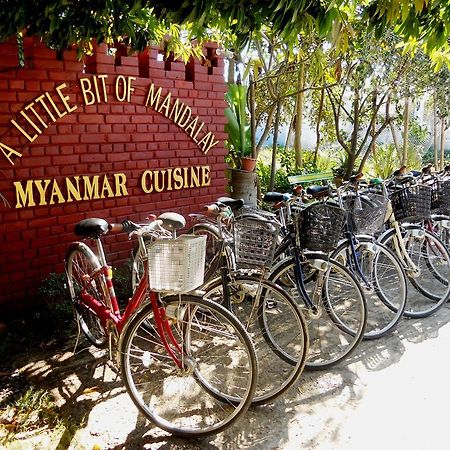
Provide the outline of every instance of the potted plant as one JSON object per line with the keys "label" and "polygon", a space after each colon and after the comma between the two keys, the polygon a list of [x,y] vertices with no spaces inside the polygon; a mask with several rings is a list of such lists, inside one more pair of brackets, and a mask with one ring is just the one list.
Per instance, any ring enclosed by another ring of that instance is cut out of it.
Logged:
{"label": "potted plant", "polygon": [[232,167],[251,172],[255,171],[256,163],[256,159],[252,157],[251,130],[247,108],[247,87],[242,85],[233,84],[229,84],[228,91],[225,96],[228,106],[225,111],[225,115],[228,121],[225,126],[225,130],[228,134],[227,146],[229,151],[229,162]]}
{"label": "potted plant", "polygon": [[247,87],[235,84],[229,84],[227,93],[225,97],[229,107],[225,111],[225,115],[228,120],[224,130],[228,133],[227,146],[229,151],[227,161],[230,166],[228,173],[230,195],[235,198],[242,198],[246,204],[256,205],[257,189],[256,159],[252,155],[252,148],[251,129],[247,107]]}

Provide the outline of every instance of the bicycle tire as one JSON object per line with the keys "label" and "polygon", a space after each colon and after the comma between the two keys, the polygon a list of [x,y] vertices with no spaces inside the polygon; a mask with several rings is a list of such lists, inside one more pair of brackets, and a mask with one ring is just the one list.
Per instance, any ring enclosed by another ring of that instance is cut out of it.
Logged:
{"label": "bicycle tire", "polygon": [[147,324],[154,323],[152,304],[147,304],[131,318],[124,328],[119,341],[121,375],[127,391],[137,408],[153,423],[171,434],[182,437],[198,437],[221,432],[243,415],[251,403],[257,382],[257,360],[255,350],[250,338],[239,321],[223,307],[203,298],[190,295],[182,295],[163,298],[162,304],[166,309],[166,315],[171,310],[172,331],[181,343],[184,367],[179,369],[162,344],[155,325],[150,330]]}
{"label": "bicycle tire", "polygon": [[364,335],[364,339],[375,339],[384,336],[393,330],[401,319],[407,304],[407,286],[406,275],[401,263],[391,249],[377,242],[374,238],[367,236],[355,236],[356,240],[355,251],[361,269],[365,279],[362,279],[354,265],[352,253],[349,240],[342,241],[330,257],[342,262],[355,275],[363,289],[368,309],[368,316]]}
{"label": "bicycle tire", "polygon": [[[311,253],[307,252],[302,263],[302,271],[305,276],[307,292],[312,299],[311,294],[318,294],[319,298],[314,301],[319,312],[314,313],[306,304],[295,283],[295,261],[293,257],[287,258],[274,267],[269,278],[288,292],[300,306],[308,324],[309,350],[305,365],[308,370],[320,370],[334,366],[349,356],[356,348],[364,336],[364,332],[367,319],[367,308],[365,299],[362,289],[356,279],[346,267],[322,253]],[[320,291],[315,284],[319,279],[323,281],[323,287]],[[320,275],[320,271],[324,271],[324,279]]]}
{"label": "bicycle tire", "polygon": [[[419,269],[418,274],[409,269],[404,261],[407,278],[414,290],[410,292],[404,316],[414,318],[421,318],[429,316],[438,310],[450,297],[450,259],[450,255],[445,245],[433,234],[424,229],[420,225],[404,224],[401,229],[403,239],[409,256]],[[379,237],[381,243],[395,250],[394,239],[397,237],[393,229]],[[435,259],[433,263],[429,262],[431,257]],[[439,277],[434,272],[439,270]]]}
{"label": "bicycle tire", "polygon": [[[105,347],[107,342],[107,335],[99,318],[94,311],[85,304],[79,297],[81,290],[86,284],[86,280],[89,280],[92,273],[100,268],[101,265],[97,257],[93,252],[86,244],[79,242],[75,242],[69,248],[66,253],[65,260],[65,267],[71,299],[73,303],[75,318],[79,323],[81,329],[88,340],[95,346],[99,348]],[[86,292],[99,302],[105,305],[104,298],[104,294],[106,287],[103,276],[100,274],[89,282]]]}
{"label": "bicycle tire", "polygon": [[[269,281],[255,276],[238,274],[226,282],[231,295],[232,311],[241,322],[253,339],[257,355],[259,368],[257,389],[252,402],[255,405],[266,403],[275,399],[291,387],[298,379],[303,371],[308,345],[307,326],[304,317],[297,305],[289,295],[278,286]],[[222,279],[214,279],[206,288],[205,297],[219,303],[224,302]]]}

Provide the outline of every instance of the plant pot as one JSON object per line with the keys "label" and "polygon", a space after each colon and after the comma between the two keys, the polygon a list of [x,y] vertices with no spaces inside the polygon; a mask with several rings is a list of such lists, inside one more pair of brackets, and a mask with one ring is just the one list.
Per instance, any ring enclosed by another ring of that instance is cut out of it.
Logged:
{"label": "plant pot", "polygon": [[243,170],[249,172],[254,172],[256,168],[256,164],[257,160],[255,158],[247,157],[242,157],[241,160],[241,170]]}

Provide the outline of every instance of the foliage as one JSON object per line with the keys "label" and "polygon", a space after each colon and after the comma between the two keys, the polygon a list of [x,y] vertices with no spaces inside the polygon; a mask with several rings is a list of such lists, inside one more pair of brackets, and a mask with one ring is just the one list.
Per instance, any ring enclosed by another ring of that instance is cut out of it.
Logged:
{"label": "foliage", "polygon": [[399,168],[399,156],[395,147],[393,144],[383,145],[377,146],[371,157],[369,161],[369,170],[371,175],[385,179],[391,176],[395,170]]}
{"label": "foliage", "polygon": [[0,405],[0,421],[3,425],[0,429],[0,443],[4,445],[11,441],[16,434],[26,431],[36,430],[43,427],[55,427],[60,421],[58,414],[58,408],[50,393],[44,390],[31,385],[17,398],[9,402],[5,405]]}
{"label": "foliage", "polygon": [[42,330],[47,332],[51,330],[59,330],[63,332],[67,331],[67,322],[73,318],[73,309],[67,284],[67,279],[65,273],[50,273],[41,283],[37,291],[40,307],[35,313],[35,320],[43,325]]}
{"label": "foliage", "polygon": [[251,132],[247,108],[247,87],[243,85],[239,85],[230,83],[225,98],[229,107],[225,109],[224,113],[228,121],[225,126],[225,130],[228,134],[227,145],[229,150],[229,154],[234,167],[240,167],[240,158],[244,156],[251,156]]}
{"label": "foliage", "polygon": [[[258,159],[256,170],[258,176],[260,192],[265,193],[269,191],[271,175],[271,166]],[[287,175],[284,169],[278,169],[275,173],[275,179],[274,190],[278,192],[288,192],[290,189],[290,185],[288,180]]]}
{"label": "foliage", "polygon": [[120,305],[125,306],[128,302],[128,301],[132,295],[131,274],[131,268],[130,264],[125,264],[121,266],[113,268],[113,279],[116,296]]}
{"label": "foliage", "polygon": [[[65,320],[72,312],[72,305],[67,285],[67,281],[65,273],[50,273],[42,282],[38,290],[38,295],[45,310],[49,310],[54,317],[55,321],[60,319]],[[131,271],[128,263],[122,266],[113,268],[113,279],[115,292],[117,297],[120,302],[125,304],[132,294],[131,289]]]}
{"label": "foliage", "polygon": [[422,157],[415,146],[409,145],[407,151],[407,155],[408,167],[409,169],[420,170],[423,164]]}
{"label": "foliage", "polygon": [[[23,315],[18,319],[12,319],[8,325],[8,332],[0,336],[0,358],[28,350],[46,340],[53,341],[56,337],[58,341],[70,337],[74,330],[73,315],[73,307],[67,286],[66,275],[62,273],[50,273],[42,282],[38,289],[36,297],[33,302],[34,308]],[[131,272],[128,264],[113,269],[114,288],[120,305],[123,307],[131,296]]]}
{"label": "foliage", "polygon": [[[329,86],[325,86],[326,98],[325,106],[319,101],[320,97],[316,96],[311,113],[312,118],[320,117],[323,124],[321,128],[327,132],[326,138],[330,141],[336,140],[347,154],[344,177],[348,178],[354,169],[361,172],[378,138],[385,129],[392,124],[402,128],[404,119],[403,114],[405,99],[412,95],[420,95],[427,89],[431,64],[429,58],[418,50],[414,55],[404,54],[399,47],[400,41],[392,32],[386,32],[381,38],[369,33],[363,34],[361,30],[349,44],[346,52],[340,55],[332,49],[327,52],[328,66],[325,76]],[[411,129],[415,128],[412,122]],[[320,109],[322,114],[316,112]]]}
{"label": "foliage", "polygon": [[[392,27],[403,38],[405,51],[414,51],[420,47],[433,56],[437,65],[448,64],[448,44],[446,39],[450,25],[450,3],[439,0],[416,0],[412,2],[400,0],[382,1],[349,2],[345,0],[329,1],[314,0],[297,2],[289,0],[270,2],[259,0],[248,2],[236,2],[232,0],[193,0],[189,2],[176,2],[140,0],[104,2],[56,0],[50,1],[24,0],[17,2],[6,0],[0,11],[0,41],[26,29],[26,34],[38,36],[51,46],[60,49],[67,48],[74,44],[85,50],[89,48],[91,40],[109,43],[122,40],[136,49],[142,49],[151,41],[160,42],[167,33],[173,36],[179,35],[175,40],[189,42],[192,37],[199,39],[210,38],[212,31],[235,35],[237,46],[242,46],[253,35],[267,27],[293,49],[297,45],[299,35],[313,33],[326,38],[335,45],[344,48],[354,38],[353,23],[358,21],[364,29],[373,29],[379,37],[387,27]],[[183,24],[183,33],[179,30]]]}
{"label": "foliage", "polygon": [[[277,153],[277,169],[275,173],[275,181],[274,190],[280,192],[290,192],[292,188],[287,177],[294,175],[299,175],[313,173],[319,173],[331,170],[333,162],[328,156],[319,156],[316,165],[314,165],[314,154],[310,151],[304,152],[304,164],[301,170],[295,170],[295,153],[293,149],[286,149],[283,147],[279,147]],[[264,193],[268,191],[270,183],[271,169],[269,164],[262,158],[258,161],[256,169],[260,185],[260,190]]]}
{"label": "foliage", "polygon": [[[399,168],[400,164],[400,158],[394,144],[386,144],[378,146],[373,154],[372,154],[368,164],[367,170],[369,175],[385,179],[391,176],[395,170]],[[424,162],[415,147],[410,145],[408,148],[408,169],[420,170]]]}

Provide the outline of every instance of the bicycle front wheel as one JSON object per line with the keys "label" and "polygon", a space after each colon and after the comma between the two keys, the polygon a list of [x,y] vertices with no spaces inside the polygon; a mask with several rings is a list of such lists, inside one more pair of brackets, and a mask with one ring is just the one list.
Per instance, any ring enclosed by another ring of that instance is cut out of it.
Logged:
{"label": "bicycle front wheel", "polygon": [[296,276],[297,270],[294,258],[287,258],[276,266],[270,275],[270,279],[286,290],[299,304],[308,325],[309,349],[305,366],[310,369],[324,369],[335,365],[346,358],[357,346],[363,337],[367,318],[367,307],[363,292],[354,276],[341,264],[319,253],[305,253],[305,258],[302,262],[299,271],[304,280],[306,292],[313,306],[309,306],[303,297]]}
{"label": "bicycle front wheel", "polygon": [[[252,404],[262,404],[273,400],[287,390],[300,376],[303,370],[308,346],[307,326],[302,314],[298,307],[288,294],[275,284],[259,277],[248,275],[237,275],[228,281],[226,287],[230,296],[232,311],[241,322],[252,338],[256,349],[259,371],[257,388]],[[206,298],[223,304],[224,298],[224,289],[221,279],[216,279],[207,286]]]}
{"label": "bicycle front wheel", "polygon": [[90,296],[95,301],[104,304],[104,299],[106,286],[102,274],[98,272],[101,266],[97,257],[87,245],[80,242],[76,242],[71,245],[66,253],[65,262],[65,266],[69,290],[74,307],[75,316],[80,325],[81,329],[89,341],[95,346],[101,348],[105,346],[107,342],[107,336],[99,317],[95,313],[79,296],[83,292]]}
{"label": "bicycle front wheel", "polygon": [[238,320],[224,308],[203,298],[187,295],[163,298],[163,304],[171,332],[178,345],[178,354],[181,366],[171,357],[162,341],[155,322],[152,305],[148,304],[129,321],[122,332],[119,345],[122,378],[128,392],[138,409],[156,425],[174,435],[185,437],[196,437],[220,432],[240,417],[251,403],[257,382],[257,361],[254,347],[248,335]]}

